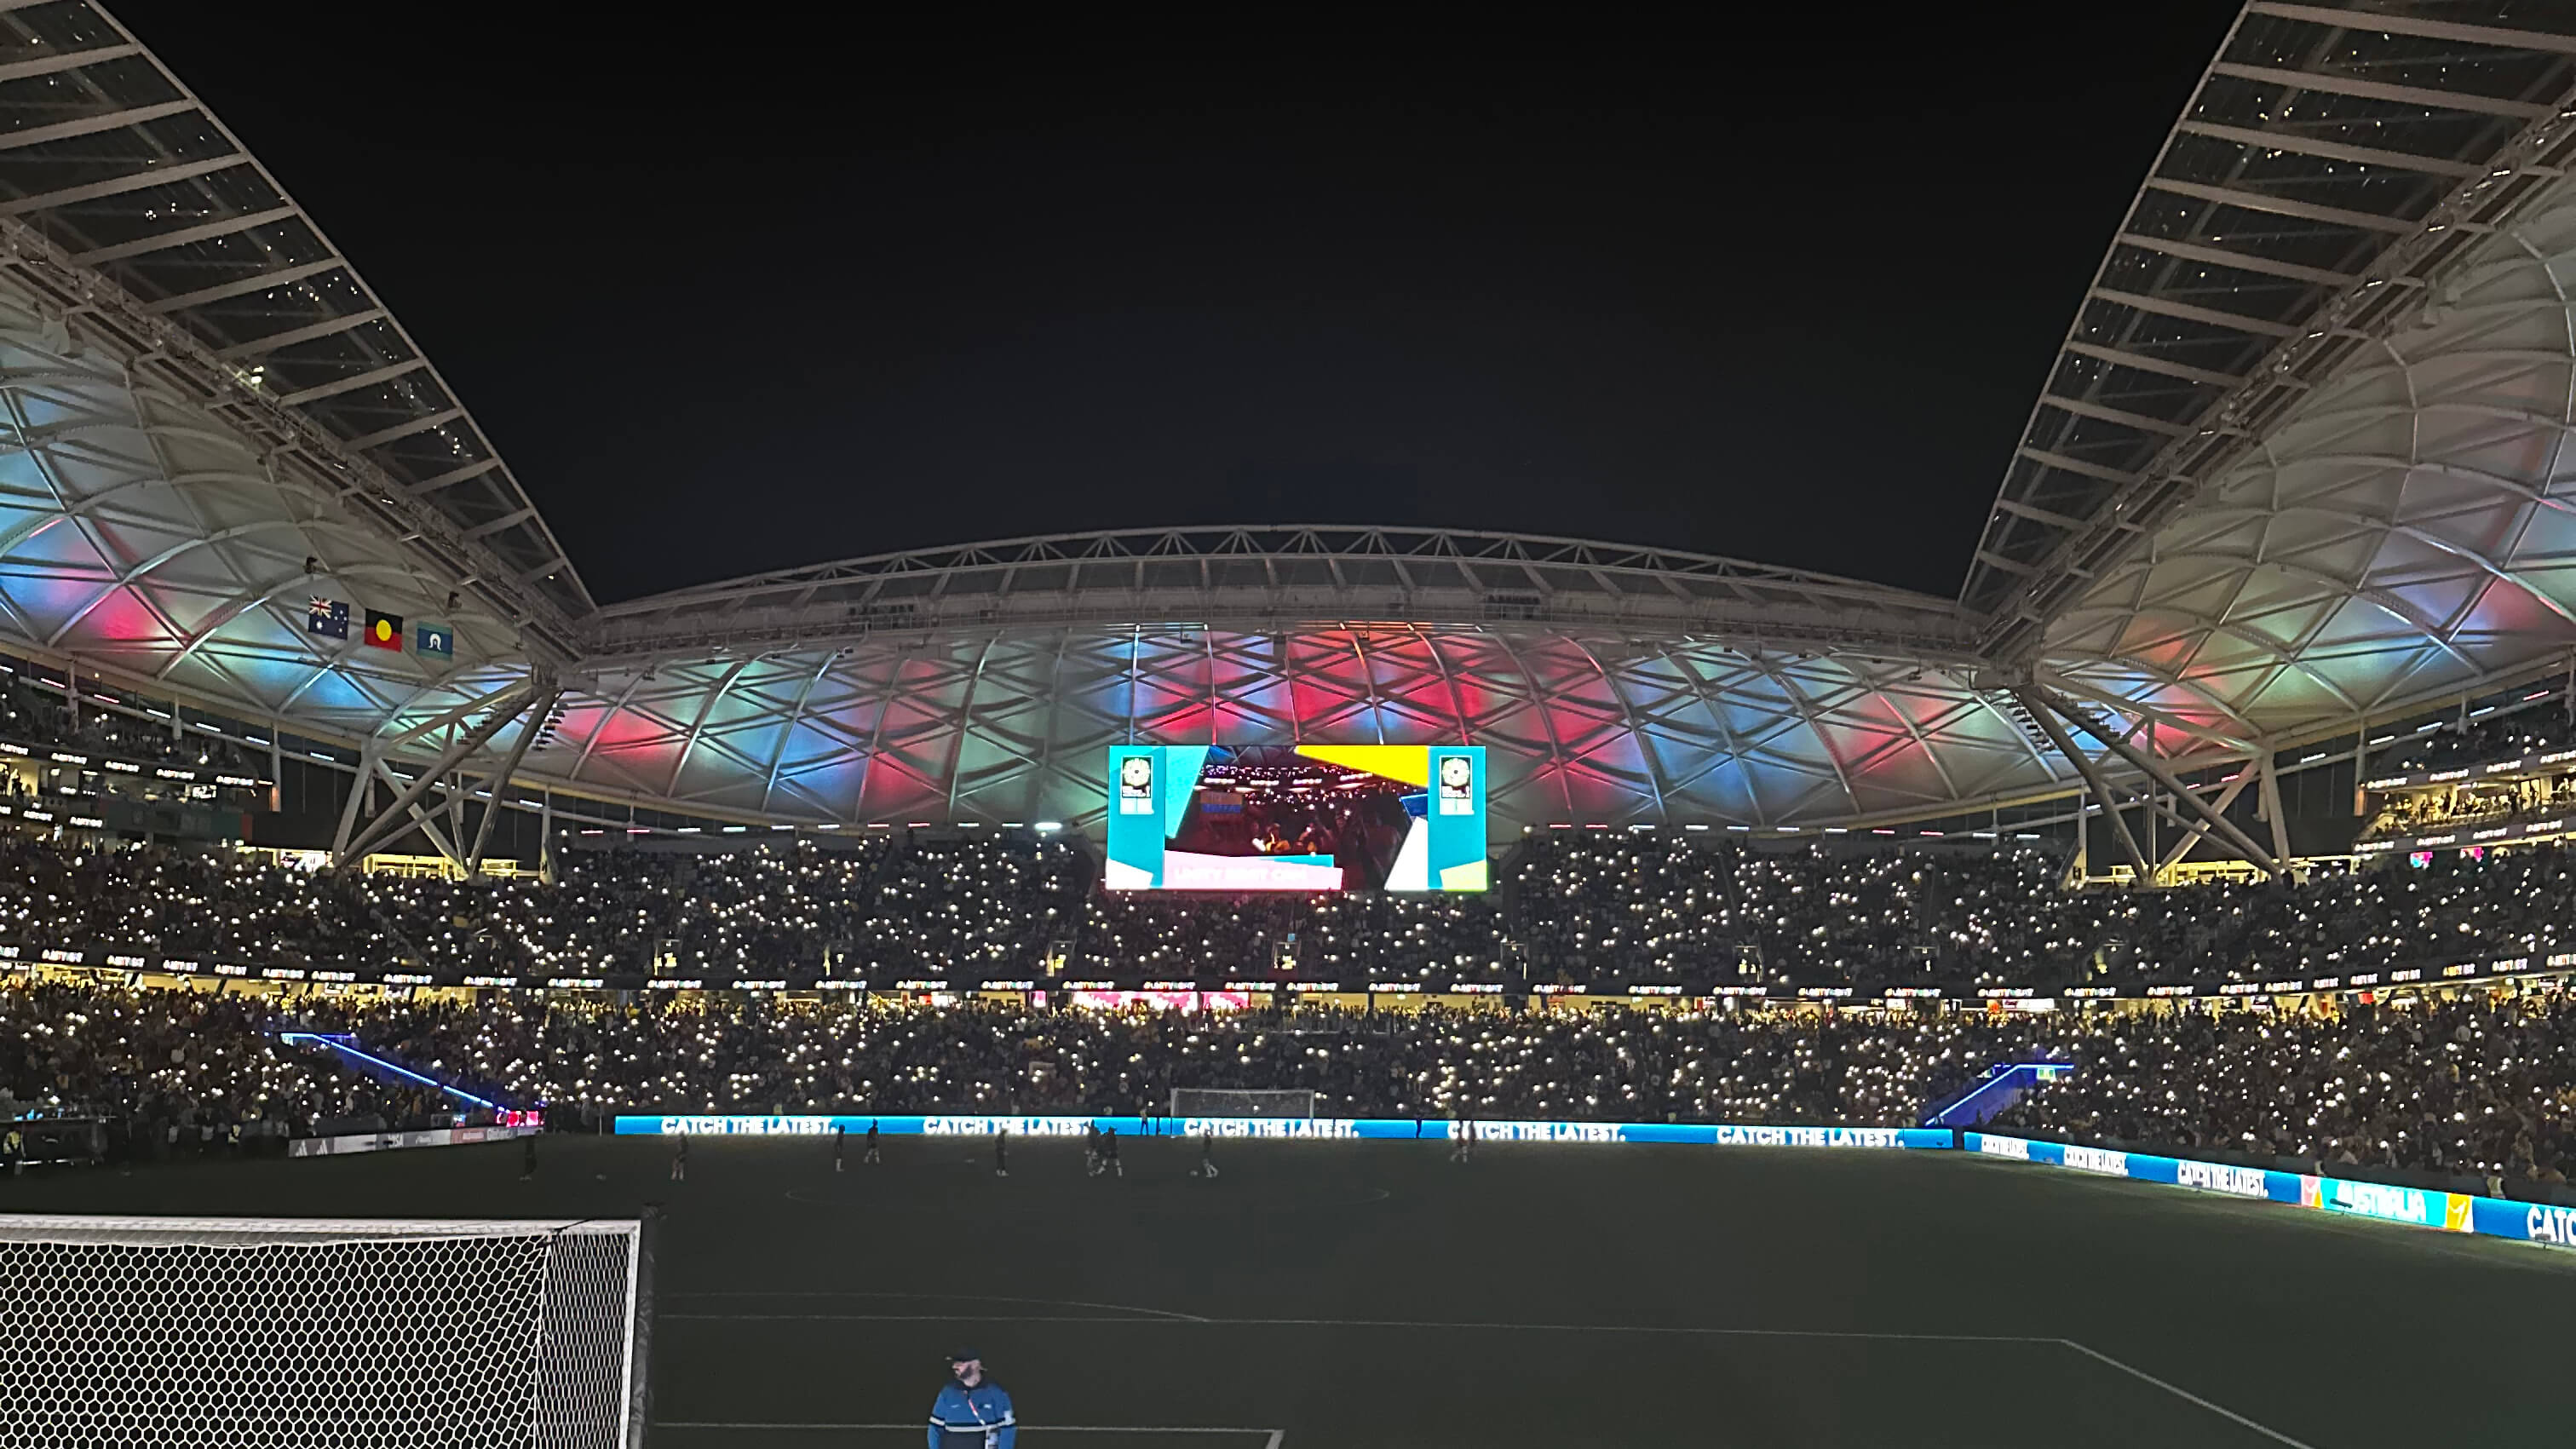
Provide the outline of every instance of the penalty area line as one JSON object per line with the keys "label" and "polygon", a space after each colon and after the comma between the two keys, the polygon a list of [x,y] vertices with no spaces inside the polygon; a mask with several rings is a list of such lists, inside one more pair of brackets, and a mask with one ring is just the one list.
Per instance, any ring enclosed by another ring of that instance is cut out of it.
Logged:
{"label": "penalty area line", "polygon": [[2292,1449],[2316,1449],[2303,1441],[2281,1432],[2072,1339],[2060,1338],[2055,1341],[2101,1363],[2109,1366]]}

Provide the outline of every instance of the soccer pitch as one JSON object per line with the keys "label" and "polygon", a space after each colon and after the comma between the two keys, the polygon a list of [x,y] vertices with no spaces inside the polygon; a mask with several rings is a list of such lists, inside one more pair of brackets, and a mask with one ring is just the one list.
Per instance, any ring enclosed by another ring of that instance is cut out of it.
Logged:
{"label": "soccer pitch", "polygon": [[672,1139],[544,1138],[537,1181],[521,1183],[516,1145],[0,1178],[5,1211],[294,1215],[613,1216],[664,1203],[652,1367],[657,1447],[917,1445],[950,1348],[974,1346],[1015,1399],[1031,1449],[1321,1449],[1325,1446],[1680,1444],[1727,1446],[2043,1445],[2378,1446],[2547,1441],[2564,1423],[2558,1383],[2576,1255],[1941,1153],[1535,1144],[1488,1145],[1466,1164],[1435,1142],[1220,1143],[1216,1182],[1193,1178],[1194,1141],[1129,1141],[1123,1178],[1086,1178],[1075,1141],[1015,1142],[1009,1179],[994,1177],[989,1139],[888,1138],[884,1165],[833,1172],[827,1139],[695,1139],[686,1183],[668,1181]]}

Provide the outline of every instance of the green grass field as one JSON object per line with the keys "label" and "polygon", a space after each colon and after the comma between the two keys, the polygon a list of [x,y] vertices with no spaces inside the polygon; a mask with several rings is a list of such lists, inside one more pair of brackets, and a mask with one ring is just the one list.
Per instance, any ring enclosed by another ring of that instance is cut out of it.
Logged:
{"label": "green grass field", "polygon": [[988,1145],[965,1139],[889,1139],[885,1165],[833,1174],[823,1141],[698,1140],[686,1183],[668,1182],[668,1139],[546,1138],[537,1182],[519,1183],[516,1145],[0,1178],[0,1211],[277,1215],[632,1216],[646,1200],[665,1204],[653,1377],[659,1449],[915,1445],[951,1345],[971,1343],[1017,1400],[1030,1449],[1251,1449],[1445,1445],[1975,1446],[2292,1445],[2319,1449],[2560,1442],[2576,1255],[1946,1154],[1681,1147],[1487,1146],[1473,1164],[1448,1163],[1445,1143],[1221,1144],[1219,1181],[1193,1179],[1194,1143],[1131,1142],[1125,1179],[1085,1179],[1077,1143],[1020,1142],[1007,1181],[992,1176]]}

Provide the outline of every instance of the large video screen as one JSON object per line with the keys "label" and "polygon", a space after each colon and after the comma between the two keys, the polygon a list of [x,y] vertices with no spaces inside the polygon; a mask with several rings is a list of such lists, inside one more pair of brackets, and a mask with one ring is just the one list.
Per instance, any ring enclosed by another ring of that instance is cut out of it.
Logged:
{"label": "large video screen", "polygon": [[1114,890],[1341,891],[1482,891],[1488,887],[1485,750],[1473,746],[1303,745],[1235,748],[1208,746],[1115,746],[1110,750],[1107,885]]}

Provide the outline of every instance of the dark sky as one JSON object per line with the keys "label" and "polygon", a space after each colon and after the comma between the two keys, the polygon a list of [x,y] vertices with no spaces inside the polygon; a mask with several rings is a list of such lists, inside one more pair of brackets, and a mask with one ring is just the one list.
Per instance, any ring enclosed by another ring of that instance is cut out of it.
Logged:
{"label": "dark sky", "polygon": [[1531,531],[1694,548],[1952,593],[2028,408],[2111,232],[2232,15],[2233,5],[2103,6],[1940,7],[1911,21],[1835,6],[1739,20],[1734,5],[1690,12],[1702,29],[1578,12],[1425,11],[1401,22],[1231,11],[1223,29],[1081,17],[1040,32],[1011,10],[973,11],[952,31],[866,19],[819,31],[778,7],[643,12],[604,39],[606,6],[402,7],[402,30],[351,24],[380,6],[129,2],[114,8],[242,136],[348,253],[475,411],[602,600],[835,557],[1044,531],[1212,522],[1367,522]]}

